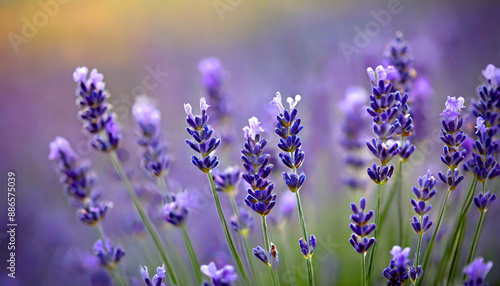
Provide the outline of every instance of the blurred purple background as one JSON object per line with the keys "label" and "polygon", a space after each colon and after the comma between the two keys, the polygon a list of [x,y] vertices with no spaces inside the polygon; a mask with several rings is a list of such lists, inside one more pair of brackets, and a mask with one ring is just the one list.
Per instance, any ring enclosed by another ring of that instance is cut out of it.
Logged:
{"label": "blurred purple background", "polygon": [[[32,17],[45,9],[35,1],[3,1],[0,5],[0,28],[3,40],[0,44],[0,132],[1,136],[0,183],[5,191],[8,170],[15,171],[17,180],[17,284],[6,277],[6,239],[0,236],[0,285],[88,285],[78,253],[88,254],[97,234],[76,220],[73,208],[69,205],[47,156],[49,143],[57,136],[66,137],[81,156],[91,159],[105,197],[115,204],[104,224],[129,252],[124,262],[127,273],[138,276],[139,259],[132,259],[138,251],[134,237],[128,234],[135,215],[107,157],[89,149],[76,116],[74,85],[71,74],[76,66],[96,67],[103,74],[124,135],[123,150],[127,169],[137,181],[155,183],[140,170],[134,128],[130,111],[135,96],[144,92],[153,97],[162,113],[162,129],[170,144],[170,153],[175,161],[169,179],[171,185],[196,189],[207,204],[191,215],[188,225],[203,264],[216,258],[207,245],[223,242],[222,233],[214,233],[211,228],[219,227],[204,175],[190,164],[191,151],[185,146],[184,102],[195,104],[204,94],[197,65],[201,59],[211,56],[218,57],[230,75],[226,87],[233,110],[234,130],[238,135],[231,145],[231,161],[222,162],[223,166],[240,165],[238,151],[244,139],[238,134],[250,116],[258,116],[268,132],[273,121],[268,105],[277,90],[285,96],[302,94],[301,112],[304,122],[304,148],[308,158],[304,166],[308,175],[308,190],[303,193],[311,228],[331,238],[335,247],[328,264],[339,272],[344,266],[335,253],[339,246],[347,245],[347,205],[339,207],[333,215],[328,206],[347,193],[339,184],[342,171],[339,142],[341,115],[338,105],[348,87],[354,85],[369,87],[365,67],[381,64],[384,46],[400,29],[414,49],[416,68],[420,76],[428,79],[432,87],[428,114],[430,131],[439,125],[438,117],[447,96],[463,96],[468,104],[480,82],[480,71],[489,63],[500,65],[500,4],[496,1],[399,1],[400,13],[390,15],[390,20],[369,38],[365,47],[355,46],[356,28],[362,29],[388,6],[387,1],[243,1],[220,14],[213,1],[70,1],[66,4],[47,0],[47,3],[58,3],[45,24]],[[498,227],[493,218],[500,213],[496,206],[491,209],[478,253],[496,263],[489,277],[490,284],[500,283],[499,267],[500,247],[492,234],[498,235]],[[437,172],[443,168],[434,156],[429,156],[414,173],[421,174],[427,169]],[[4,191],[0,197],[0,229],[5,233],[7,196]],[[340,49],[342,42],[359,49],[348,58]],[[37,28],[27,36],[23,32],[25,18]],[[320,278],[324,282],[349,281],[348,274],[339,274],[336,281]],[[151,70],[158,70],[169,75],[155,78]],[[179,235],[171,234],[172,243],[182,243]],[[145,77],[152,85],[149,91],[144,84]],[[278,196],[284,187],[279,180]],[[276,141],[273,132],[266,135]],[[409,183],[416,184],[416,174]],[[442,148],[438,142],[436,152]]]}

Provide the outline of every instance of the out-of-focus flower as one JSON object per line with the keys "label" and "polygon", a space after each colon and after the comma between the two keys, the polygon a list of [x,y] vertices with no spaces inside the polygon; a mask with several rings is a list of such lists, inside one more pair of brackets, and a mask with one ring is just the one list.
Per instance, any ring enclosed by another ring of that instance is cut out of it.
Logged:
{"label": "out-of-focus flower", "polygon": [[165,285],[167,284],[162,281],[166,278],[166,269],[164,264],[163,266],[159,267],[157,267],[157,272],[153,277],[151,280],[150,278],[147,267],[145,266],[140,266],[140,269],[141,275],[143,279],[147,286],[167,286]]}
{"label": "out-of-focus flower", "polygon": [[483,257],[477,257],[473,262],[466,266],[463,270],[467,277],[466,281],[464,285],[469,286],[480,286],[485,285],[485,280],[486,276],[493,266],[493,262],[490,261],[485,263]]}
{"label": "out-of-focus flower", "polygon": [[93,250],[94,255],[98,258],[101,266],[112,269],[118,264],[125,254],[124,248],[120,245],[116,247],[108,238],[106,241],[105,246],[100,238],[94,243]]}
{"label": "out-of-focus flower", "polygon": [[230,265],[226,265],[220,269],[217,268],[214,262],[211,262],[207,265],[202,265],[200,268],[201,272],[207,276],[211,279],[214,286],[229,286],[233,282],[237,280],[238,276],[235,272],[234,267]]}
{"label": "out-of-focus flower", "polygon": [[238,193],[238,186],[241,180],[242,173],[237,166],[231,166],[222,171],[223,172],[218,172],[213,175],[214,181],[217,191],[220,191],[235,195]]}
{"label": "out-of-focus flower", "polygon": [[387,279],[386,283],[391,286],[392,285],[396,286],[397,285],[404,285],[409,277],[409,270],[410,268],[409,263],[410,261],[409,256],[411,251],[409,247],[403,249],[399,246],[395,245],[390,252],[393,257],[390,262],[390,266],[384,269],[383,276]]}
{"label": "out-of-focus flower", "polygon": [[231,218],[231,223],[233,230],[239,233],[243,236],[248,236],[251,232],[253,230],[254,224],[254,219],[244,208],[240,208],[239,211],[239,217],[236,216],[236,215]]}

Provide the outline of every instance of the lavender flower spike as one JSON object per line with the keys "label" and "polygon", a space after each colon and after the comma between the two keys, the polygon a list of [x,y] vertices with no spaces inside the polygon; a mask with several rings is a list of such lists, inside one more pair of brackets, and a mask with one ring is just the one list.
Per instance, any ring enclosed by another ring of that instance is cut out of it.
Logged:
{"label": "lavender flower spike", "polygon": [[105,84],[103,81],[103,75],[99,73],[96,69],[92,69],[87,80],[87,74],[88,70],[85,66],[74,69],[73,78],[77,85],[76,91],[77,99],[76,103],[80,110],[77,117],[82,121],[85,131],[89,137],[91,145],[98,150],[108,152],[117,149],[119,143],[121,139],[121,135],[113,112],[111,111],[112,107],[107,101],[108,95],[105,89]]}
{"label": "lavender flower spike", "polygon": [[474,203],[478,209],[481,213],[485,213],[490,205],[495,202],[497,198],[496,194],[490,194],[492,193],[488,190],[484,195],[481,193],[473,199]]}
{"label": "lavender flower spike", "polygon": [[229,286],[233,282],[237,280],[238,276],[234,271],[234,267],[230,265],[225,265],[222,269],[217,269],[217,268],[214,262],[211,262],[207,265],[202,265],[200,268],[201,272],[207,276],[211,279],[214,286]]}
{"label": "lavender flower spike", "polygon": [[103,241],[100,239],[94,243],[93,250],[94,254],[99,260],[100,265],[106,268],[113,269],[125,255],[125,252],[122,246],[116,246],[108,239],[106,239],[106,243],[107,244],[103,245]]}
{"label": "lavender flower spike", "polygon": [[137,98],[136,102],[132,108],[132,112],[138,128],[138,132],[140,136],[138,140],[138,144],[145,148],[141,160],[141,164],[145,170],[155,177],[160,177],[164,175],[168,172],[171,162],[170,158],[167,154],[167,147],[161,139],[160,133],[161,113],[150,101],[145,95]]}
{"label": "lavender flower spike", "polygon": [[140,266],[140,269],[141,275],[143,279],[147,286],[166,286],[168,285],[162,281],[165,280],[166,276],[166,269],[164,264],[162,267],[157,267],[157,272],[153,277],[151,280],[150,278],[147,267],[145,266]]}
{"label": "lavender flower spike", "polygon": [[195,151],[201,155],[201,159],[195,156],[192,156],[192,163],[199,168],[202,172],[206,173],[218,166],[219,162],[217,156],[211,155],[217,148],[220,144],[220,138],[212,137],[213,133],[213,130],[210,125],[206,124],[209,118],[207,112],[208,107],[211,107],[206,102],[204,97],[200,99],[201,115],[194,116],[192,113],[192,109],[190,104],[183,104],[187,115],[186,121],[188,124],[187,132],[192,136],[194,140],[186,140],[186,143]]}
{"label": "lavender flower spike", "polygon": [[386,282],[388,286],[404,285],[407,281],[409,277],[410,267],[409,263],[410,261],[409,257],[411,249],[408,247],[404,249],[397,245],[395,245],[390,252],[393,257],[390,262],[390,266],[384,269],[383,275],[387,280]]}
{"label": "lavender flower spike", "polygon": [[478,257],[470,264],[466,266],[463,270],[467,277],[467,279],[464,285],[467,286],[480,286],[485,285],[485,280],[486,276],[493,266],[493,262],[489,261],[490,262],[485,263],[483,257]]}
{"label": "lavender flower spike", "polygon": [[371,210],[365,214],[366,203],[366,199],[362,197],[359,203],[359,208],[355,203],[351,203],[351,209],[354,214],[350,216],[352,222],[349,226],[353,232],[349,241],[357,253],[363,254],[367,252],[370,248],[377,240],[373,237],[369,238],[365,237],[371,234],[376,227],[376,225],[369,222],[374,216],[374,212]]}

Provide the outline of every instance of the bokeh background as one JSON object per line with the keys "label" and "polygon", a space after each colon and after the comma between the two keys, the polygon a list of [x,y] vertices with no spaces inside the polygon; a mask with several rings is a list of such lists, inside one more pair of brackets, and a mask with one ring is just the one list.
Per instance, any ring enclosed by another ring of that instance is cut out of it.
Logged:
{"label": "bokeh background", "polygon": [[[397,1],[400,13],[395,14],[354,53],[347,58],[340,47],[343,42],[353,46],[357,28],[362,30],[382,10],[388,10],[388,1],[216,1],[132,1],[128,0],[98,1],[27,1],[1,0],[0,5],[0,183],[3,187],[0,198],[0,228],[5,234],[7,170],[13,170],[17,177],[17,271],[15,280],[6,277],[6,238],[0,234],[0,285],[88,285],[103,274],[85,263],[97,233],[78,221],[48,160],[48,144],[57,136],[66,137],[81,156],[90,159],[98,175],[104,198],[115,203],[104,224],[109,235],[128,250],[122,267],[128,276],[140,278],[139,264],[153,267],[140,250],[150,242],[144,237],[140,245],[132,227],[136,217],[124,190],[107,157],[89,149],[76,114],[74,84],[71,74],[76,66],[96,67],[103,74],[124,135],[122,156],[128,171],[136,185],[147,190],[153,182],[139,167],[139,154],[130,109],[136,96],[144,92],[153,97],[162,113],[163,132],[170,144],[170,154],[175,160],[168,180],[172,188],[187,188],[199,195],[200,207],[191,214],[188,224],[201,263],[205,264],[212,260],[231,263],[204,175],[190,164],[190,149],[185,144],[184,102],[195,104],[204,93],[197,65],[201,59],[211,56],[218,57],[230,76],[225,86],[232,111],[232,127],[235,135],[221,166],[240,165],[238,153],[243,141],[240,130],[251,116],[257,116],[264,125],[275,153],[276,136],[272,133],[273,113],[268,104],[277,90],[285,96],[301,94],[300,112],[304,123],[303,147],[307,155],[304,166],[308,179],[302,193],[309,230],[319,238],[315,267],[319,285],[354,285],[359,283],[359,257],[348,244],[349,202],[364,196],[373,204],[373,185],[368,183],[365,191],[352,192],[341,184],[345,171],[340,144],[342,115],[339,105],[348,87],[358,85],[369,88],[366,67],[381,64],[384,47],[400,29],[413,47],[418,77],[425,78],[429,95],[425,122],[417,122],[432,131],[437,127],[446,96],[463,96],[469,106],[480,80],[480,72],[489,63],[500,65],[500,4],[496,1]],[[488,278],[491,285],[500,285],[500,247],[495,237],[500,234],[496,218],[500,213],[498,206],[492,206],[488,214],[478,254],[496,263]],[[407,191],[427,169],[436,172],[444,168],[437,159],[443,145],[435,138],[429,141],[433,147],[421,159],[414,162],[411,175],[405,178]],[[296,214],[284,235],[294,249],[289,261],[297,261],[295,269],[300,281],[305,272],[296,243],[300,235]],[[179,233],[170,227],[161,231],[169,245],[179,245],[179,256],[188,262]],[[152,76],[151,70],[158,70],[169,75],[152,80],[153,87],[146,89],[143,80]],[[390,261],[387,248],[380,247],[380,269]],[[262,244],[258,223],[250,240],[252,245]],[[276,176],[278,199],[285,191],[278,168]],[[43,3],[57,3],[49,7],[51,16],[43,17]],[[464,246],[468,249],[473,229],[469,228]],[[474,225],[478,217],[473,209],[469,225]],[[273,236],[280,237],[280,228],[272,227]],[[458,190],[453,202],[457,202],[463,191]],[[242,183],[239,202],[242,203],[244,188]],[[230,212],[228,201],[224,199],[226,212]],[[414,239],[408,246],[416,248]],[[441,204],[441,195],[434,204]],[[34,29],[22,28],[34,24]],[[451,215],[456,204],[451,204]]]}

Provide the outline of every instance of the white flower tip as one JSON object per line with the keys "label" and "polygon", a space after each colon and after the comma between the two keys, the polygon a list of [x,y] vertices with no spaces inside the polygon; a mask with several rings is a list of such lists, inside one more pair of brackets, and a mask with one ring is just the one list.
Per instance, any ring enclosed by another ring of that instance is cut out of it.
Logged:
{"label": "white flower tip", "polygon": [[206,102],[205,96],[204,98],[203,96],[200,100],[200,108],[202,111],[206,111],[211,105],[208,105]]}

